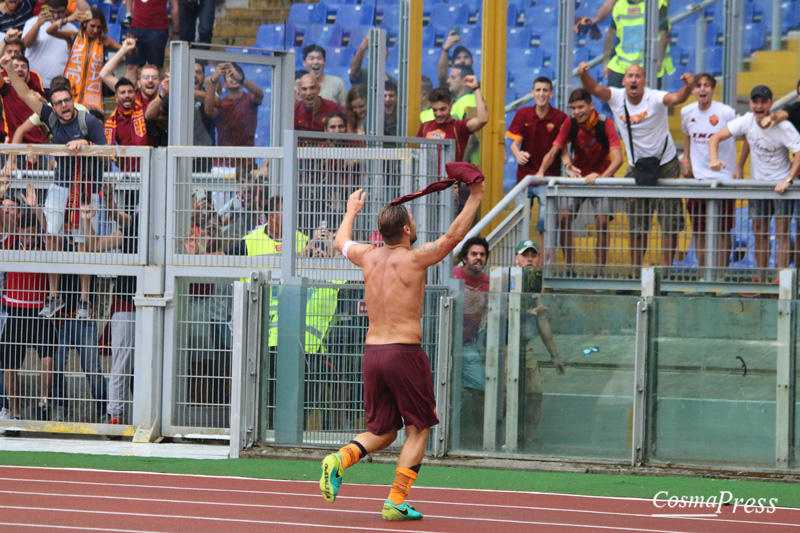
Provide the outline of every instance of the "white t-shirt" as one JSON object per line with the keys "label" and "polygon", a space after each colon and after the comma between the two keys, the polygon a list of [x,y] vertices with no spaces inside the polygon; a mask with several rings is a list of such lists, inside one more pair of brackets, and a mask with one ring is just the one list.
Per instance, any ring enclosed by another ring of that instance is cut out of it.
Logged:
{"label": "white t-shirt", "polygon": [[[44,88],[49,89],[52,78],[56,76],[62,76],[69,56],[69,50],[66,41],[47,34],[46,29],[53,23],[51,21],[40,26],[36,39],[31,46],[27,48],[25,54],[30,64],[30,69],[35,71],[40,75]],[[23,38],[32,29],[38,17],[32,17],[26,21],[22,33]],[[70,23],[63,26],[62,30],[78,32],[78,28],[74,24]]]}
{"label": "white t-shirt", "polygon": [[759,126],[753,113],[749,112],[744,115],[729,122],[727,127],[734,137],[745,136],[750,146],[751,162],[751,180],[778,181],[788,178],[791,164],[788,152],[797,153],[800,149],[800,135],[791,123],[784,121],[768,129],[764,129]]}
{"label": "white t-shirt", "polygon": [[347,90],[342,79],[336,76],[326,74],[320,88],[320,97],[337,102],[344,109],[346,101]]}
{"label": "white t-shirt", "polygon": [[694,178],[699,180],[708,179],[733,179],[733,173],[736,163],[736,151],[735,140],[731,138],[721,142],[719,146],[719,158],[726,166],[720,171],[711,171],[708,143],[710,137],[727,126],[729,122],[735,119],[737,114],[733,108],[720,102],[713,101],[707,110],[701,111],[697,102],[692,103],[681,110],[681,130],[690,138],[690,159]]}
{"label": "white t-shirt", "polygon": [[611,97],[608,103],[613,114],[616,125],[620,133],[620,138],[625,144],[629,165],[635,162],[632,155],[626,123],[624,104],[626,104],[631,120],[631,128],[636,160],[646,157],[658,157],[664,149],[666,139],[667,146],[661,158],[662,165],[672,160],[677,154],[673,140],[669,132],[668,113],[668,107],[664,105],[663,99],[667,92],[645,88],[643,97],[639,105],[634,105],[625,97],[625,88],[610,88]]}

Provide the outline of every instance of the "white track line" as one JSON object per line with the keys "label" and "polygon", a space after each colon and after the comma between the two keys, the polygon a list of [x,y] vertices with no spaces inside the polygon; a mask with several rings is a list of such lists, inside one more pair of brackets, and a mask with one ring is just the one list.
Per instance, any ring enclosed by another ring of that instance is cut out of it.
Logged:
{"label": "white track line", "polygon": [[[65,529],[79,531],[99,531],[117,533],[140,533],[143,531],[139,529],[134,530],[122,529],[99,528],[84,526],[68,526],[48,524],[36,524],[18,523],[0,522],[0,526],[5,526],[14,527],[15,529],[24,528],[36,528],[59,529]],[[153,531],[147,533],[168,533],[166,532],[159,532]]]}
{"label": "white track line", "polygon": [[[222,518],[142,513],[126,513],[125,517],[142,517],[168,519],[199,520],[258,524],[271,525],[304,526],[322,528],[368,531],[387,531],[392,524],[385,522],[380,527],[370,528],[352,526],[322,525],[315,523],[303,523]],[[649,533],[684,533],[676,530],[662,530],[608,526],[601,526],[593,524],[576,524],[553,522],[532,522],[515,522],[518,524],[575,528],[606,529],[620,531],[633,531]],[[93,511],[69,509],[11,506],[4,506],[3,509],[12,509],[25,511],[56,512],[61,512],[83,514],[102,514],[120,516],[117,511]],[[461,520],[497,522],[496,520],[445,516],[425,515],[430,519],[434,518],[448,520]],[[441,533],[437,532],[420,530],[414,529],[418,533]],[[373,512],[359,511],[359,513],[374,514]],[[406,527],[396,531],[407,531]]]}
{"label": "white track line", "polygon": [[[663,518],[697,520],[710,521],[717,523],[722,523],[726,522],[738,524],[746,523],[754,525],[800,527],[794,524],[757,521],[750,521],[746,522],[719,517],[715,515],[665,515],[577,509],[530,506],[516,506],[489,504],[483,504],[431,501],[414,499],[414,504],[437,505],[449,505],[461,507],[485,507],[531,511],[543,511],[639,518]],[[0,494],[22,495],[109,500],[136,501],[146,502],[231,507],[274,509],[288,509],[317,511],[322,510],[317,506],[310,507],[262,504],[251,504],[234,502],[230,503],[214,501],[203,501],[99,495],[70,494],[35,492],[28,492],[12,490],[0,490]],[[316,501],[319,496],[312,496],[307,494],[265,491],[261,492],[249,491],[264,495],[313,497]],[[350,513],[364,513],[371,514],[373,511],[362,511],[333,508],[325,508],[325,512]],[[526,521],[495,519],[467,518],[452,517],[456,519],[487,520],[498,522],[519,523],[531,523]],[[383,498],[357,497],[347,497],[347,499],[361,501],[383,501]],[[131,485],[103,484],[115,487],[129,487]],[[229,491],[222,489],[211,489],[228,493],[240,491]],[[164,488],[156,486],[148,486],[144,488]],[[65,482],[79,484],[81,482]],[[53,483],[60,483],[55,481],[49,481]],[[137,485],[133,487],[143,487]]]}
{"label": "white track line", "polygon": [[[162,473],[158,472],[99,469],[90,468],[29,466],[0,465],[0,469],[26,469],[37,470],[60,471],[99,472],[105,473],[156,476],[186,477],[191,478],[245,480],[253,482],[268,482],[308,484],[319,485],[318,481],[289,480],[281,479],[254,478],[241,476],[222,476],[203,474]],[[502,490],[446,487],[435,487],[415,485],[415,489],[419,490],[450,491],[454,490],[472,492],[479,492],[557,496],[586,499],[619,500],[626,500],[640,502],[650,502],[653,498],[572,494],[552,492]],[[800,508],[784,507],[776,507],[776,509],[795,512],[800,512]],[[359,483],[358,486],[387,488],[387,485],[369,484],[363,484]],[[159,486],[159,488],[184,488],[182,487],[167,487]],[[253,492],[262,493],[261,491],[238,491],[242,492]],[[36,480],[40,481],[54,481],[52,480]],[[132,486],[145,486],[133,484]]]}

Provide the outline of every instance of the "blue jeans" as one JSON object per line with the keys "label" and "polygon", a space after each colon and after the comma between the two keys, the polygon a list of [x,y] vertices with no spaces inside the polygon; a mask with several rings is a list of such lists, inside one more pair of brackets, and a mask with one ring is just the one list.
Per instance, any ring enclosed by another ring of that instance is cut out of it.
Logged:
{"label": "blue jeans", "polygon": [[[215,0],[180,0],[180,40],[190,42],[211,43],[212,36],[215,17]],[[197,29],[197,39],[195,39],[196,33],[195,29]]]}
{"label": "blue jeans", "polygon": [[92,320],[85,320],[67,319],[58,330],[58,348],[55,355],[53,393],[55,401],[60,405],[66,405],[66,390],[63,372],[70,348],[76,348],[80,357],[82,367],[91,388],[92,395],[95,400],[95,408],[99,417],[106,413],[107,385],[99,360],[98,339],[98,332],[96,322]]}
{"label": "blue jeans", "polygon": [[540,186],[528,187],[528,198],[531,199],[531,208],[533,205],[533,199],[536,198],[539,206],[538,217],[536,227],[536,231],[541,233],[545,228],[545,200],[546,186]]}

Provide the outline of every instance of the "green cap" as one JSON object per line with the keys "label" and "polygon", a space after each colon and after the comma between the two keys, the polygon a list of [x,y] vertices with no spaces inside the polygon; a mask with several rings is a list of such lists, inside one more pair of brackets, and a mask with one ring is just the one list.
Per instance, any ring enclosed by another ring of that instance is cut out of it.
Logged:
{"label": "green cap", "polygon": [[516,249],[516,254],[518,255],[524,253],[527,249],[532,249],[538,254],[539,252],[537,244],[530,240],[524,240],[519,243]]}

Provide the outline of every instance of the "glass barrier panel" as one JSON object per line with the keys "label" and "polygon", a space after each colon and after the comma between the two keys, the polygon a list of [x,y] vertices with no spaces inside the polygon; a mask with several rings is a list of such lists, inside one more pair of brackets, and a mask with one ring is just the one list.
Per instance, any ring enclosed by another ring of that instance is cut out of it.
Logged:
{"label": "glass barrier panel", "polygon": [[655,297],[651,351],[652,375],[651,399],[655,402],[651,420],[650,459],[661,462],[742,465],[775,465],[775,401],[777,306],[775,300],[721,298],[673,298]]}
{"label": "glass barrier panel", "polygon": [[[516,449],[521,455],[627,460],[631,452],[636,297],[533,294],[488,293],[467,291],[456,295],[452,387],[451,445],[453,450],[482,452],[487,444],[484,438],[484,422],[488,409],[497,408],[496,451]],[[519,383],[516,393],[508,391],[515,381],[506,379],[515,358],[519,361]],[[517,425],[518,443],[508,447],[507,424]],[[495,374],[498,382],[496,398],[487,399],[489,384]],[[520,417],[514,423],[507,418],[508,407],[516,403]],[[514,311],[508,309],[519,307],[519,326],[514,325]],[[498,362],[491,368],[492,349]],[[520,337],[515,340],[509,336],[516,331]]]}

